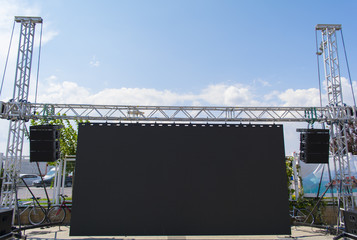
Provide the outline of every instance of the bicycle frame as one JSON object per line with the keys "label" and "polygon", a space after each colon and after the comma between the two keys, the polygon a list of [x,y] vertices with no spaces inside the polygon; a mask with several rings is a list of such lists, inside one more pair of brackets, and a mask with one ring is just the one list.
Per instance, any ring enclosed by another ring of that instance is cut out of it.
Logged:
{"label": "bicycle frame", "polygon": [[70,213],[71,211],[71,209],[65,204],[67,203],[71,203],[69,202],[65,200],[64,200],[61,205],[62,208],[66,208]]}
{"label": "bicycle frame", "polygon": [[56,213],[57,216],[61,210],[62,209],[67,209],[70,213],[71,211],[71,210],[67,205],[66,203],[72,203],[68,201],[66,201],[65,196],[61,194],[62,195],[60,195],[63,200],[62,200],[61,204],[58,209]]}

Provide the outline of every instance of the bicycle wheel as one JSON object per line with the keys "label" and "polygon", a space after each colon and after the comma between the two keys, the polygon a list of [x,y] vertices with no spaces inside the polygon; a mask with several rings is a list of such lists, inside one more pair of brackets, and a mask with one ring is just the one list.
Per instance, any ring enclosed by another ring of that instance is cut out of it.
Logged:
{"label": "bicycle wheel", "polygon": [[305,209],[296,209],[295,222],[296,223],[307,224],[312,225],[314,222],[314,216],[311,214],[309,213],[311,212]]}
{"label": "bicycle wheel", "polygon": [[43,207],[35,206],[29,211],[28,218],[29,222],[33,225],[38,225],[42,223],[45,219],[45,214],[46,210]]}
{"label": "bicycle wheel", "polygon": [[57,206],[55,206],[51,208],[48,213],[48,217],[52,224],[53,223],[62,223],[64,220],[66,216],[66,212],[64,208]]}

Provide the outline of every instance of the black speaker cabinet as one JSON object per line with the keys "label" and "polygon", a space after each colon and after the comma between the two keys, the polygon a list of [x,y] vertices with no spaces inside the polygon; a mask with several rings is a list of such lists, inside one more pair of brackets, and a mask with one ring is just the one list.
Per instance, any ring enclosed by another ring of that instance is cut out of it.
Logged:
{"label": "black speaker cabinet", "polygon": [[345,210],[344,212],[343,210],[344,217],[345,229],[347,233],[351,233],[352,234],[357,235],[357,211],[353,210]]}
{"label": "black speaker cabinet", "polygon": [[60,128],[63,126],[55,125],[40,125],[36,126],[30,126],[30,162],[53,162],[59,159],[60,155],[60,140],[59,142],[60,134]]}
{"label": "black speaker cabinet", "polygon": [[0,209],[0,237],[8,234],[11,233],[11,226],[12,220],[13,210],[4,209]]}
{"label": "black speaker cabinet", "polygon": [[300,133],[300,160],[306,163],[328,163],[329,159],[329,130],[321,129],[297,129]]}

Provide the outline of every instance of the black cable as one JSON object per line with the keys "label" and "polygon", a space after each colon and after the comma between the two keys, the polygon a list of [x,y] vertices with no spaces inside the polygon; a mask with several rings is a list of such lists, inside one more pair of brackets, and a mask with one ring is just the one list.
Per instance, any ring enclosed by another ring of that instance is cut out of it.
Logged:
{"label": "black cable", "polygon": [[36,162],[37,167],[42,183],[46,196],[48,204],[49,207],[50,205],[50,201],[46,187],[46,185],[43,179],[42,174],[40,169],[39,164],[40,163]]}
{"label": "black cable", "polygon": [[337,201],[338,201],[337,210],[338,208],[337,217],[337,231],[339,231],[340,227],[340,222],[341,210],[340,205],[341,207],[341,201],[340,197],[342,192],[342,180],[340,180],[339,187],[339,193]]}
{"label": "black cable", "polygon": [[[22,229],[20,215],[19,204],[18,193],[18,189],[16,181],[14,181],[15,195],[15,199],[16,203],[15,208],[15,214],[17,215],[15,215],[17,219],[17,221],[19,228],[20,236],[21,234],[21,227]],[[23,178],[22,180],[24,181]]]}
{"label": "black cable", "polygon": [[332,182],[330,182],[328,186],[327,186],[325,190],[322,194],[321,196],[312,209],[306,218],[304,222],[305,224],[307,220],[312,214],[318,206],[327,192],[330,187],[332,186]]}
{"label": "black cable", "polygon": [[324,172],[325,166],[324,164],[322,171],[319,183],[318,188],[316,199],[320,198],[319,197],[321,186]]}
{"label": "black cable", "polygon": [[[333,206],[335,207],[335,201],[334,194],[333,190],[334,191],[333,187],[334,187],[332,183],[331,188],[331,194],[333,202]],[[328,168],[329,180],[330,184],[332,181],[331,171],[329,163],[327,164]]]}
{"label": "black cable", "polygon": [[14,30],[15,25],[15,21],[14,21],[11,35],[10,40],[8,51],[5,64],[2,80],[1,86],[0,89],[0,97],[2,92],[4,80],[5,79],[5,75],[7,67],[8,60],[10,52],[12,41]]}
{"label": "black cable", "polygon": [[341,30],[341,35],[344,51],[345,59],[348,72],[351,88],[354,104],[355,108],[356,107],[356,103],[353,87],[351,77],[350,70],[349,66],[348,61],[346,50],[343,36],[342,29]]}

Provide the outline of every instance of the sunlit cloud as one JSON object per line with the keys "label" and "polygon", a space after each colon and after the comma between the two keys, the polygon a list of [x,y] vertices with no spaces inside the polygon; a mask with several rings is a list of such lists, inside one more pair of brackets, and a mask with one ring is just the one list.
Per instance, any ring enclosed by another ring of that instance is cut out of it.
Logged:
{"label": "sunlit cloud", "polygon": [[99,67],[100,63],[96,58],[96,56],[93,56],[89,63],[92,67]]}
{"label": "sunlit cloud", "polygon": [[252,89],[248,86],[237,84],[230,85],[226,84],[221,84],[209,85],[197,93],[179,93],[169,90],[159,90],[151,88],[109,88],[96,92],[92,92],[88,89],[73,82],[63,81],[64,82],[56,81],[56,76],[52,76],[47,79],[45,84],[40,85],[39,97],[39,101],[55,103],[75,103],[98,104],[138,105],[213,105],[236,106],[247,106],[260,105],[261,103],[255,99]]}
{"label": "sunlit cloud", "polygon": [[[208,85],[196,93],[186,92],[188,93],[178,93],[171,90],[159,90],[152,88],[108,88],[97,91],[92,90],[79,85],[78,83],[66,81],[61,81],[54,75],[48,77],[44,83],[40,84],[39,96],[38,101],[56,103],[76,103],[99,104],[138,105],[196,105],[201,106],[205,105],[224,106],[307,106],[320,106],[320,94],[318,88],[300,89],[287,89],[283,91],[273,90],[264,95],[258,94],[257,90],[248,85],[220,83]],[[344,95],[344,100],[348,105],[353,105],[353,98],[350,85],[347,79],[341,78]],[[327,105],[327,96],[326,91],[322,91],[322,98],[323,106]],[[357,82],[353,82],[354,91],[357,92]]]}
{"label": "sunlit cloud", "polygon": [[308,89],[299,89],[293,90],[295,89],[289,89],[279,94],[278,93],[278,98],[283,102],[282,106],[320,106],[320,103],[319,90],[315,88],[312,88]]}
{"label": "sunlit cloud", "polygon": [[60,34],[58,33],[60,32],[53,30],[47,30],[45,31],[44,32],[42,38],[42,44],[46,44],[47,43],[53,39]]}
{"label": "sunlit cloud", "polygon": [[264,87],[268,87],[273,86],[267,81],[262,79],[258,79],[257,82],[258,82]]}

